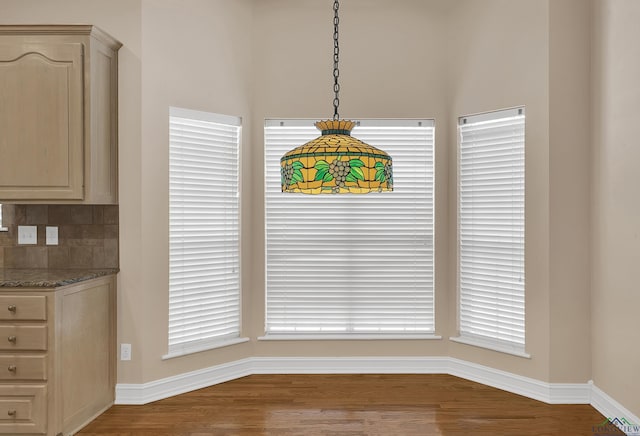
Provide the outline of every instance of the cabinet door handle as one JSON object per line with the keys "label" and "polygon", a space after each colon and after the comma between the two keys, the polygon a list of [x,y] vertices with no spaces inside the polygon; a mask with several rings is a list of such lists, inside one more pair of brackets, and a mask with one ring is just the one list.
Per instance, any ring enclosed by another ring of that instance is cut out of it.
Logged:
{"label": "cabinet door handle", "polygon": [[17,337],[14,335],[10,335],[12,336],[8,336],[8,338],[7,338],[10,343],[16,344],[17,340]]}
{"label": "cabinet door handle", "polygon": [[16,373],[17,371],[17,366],[15,365],[9,365],[8,367],[8,371],[11,372]]}
{"label": "cabinet door handle", "polygon": [[9,311],[13,313],[16,313],[17,308],[16,305],[10,305],[7,307],[8,311]]}
{"label": "cabinet door handle", "polygon": [[17,415],[16,410],[9,410],[8,412],[8,416],[16,417],[15,416]]}

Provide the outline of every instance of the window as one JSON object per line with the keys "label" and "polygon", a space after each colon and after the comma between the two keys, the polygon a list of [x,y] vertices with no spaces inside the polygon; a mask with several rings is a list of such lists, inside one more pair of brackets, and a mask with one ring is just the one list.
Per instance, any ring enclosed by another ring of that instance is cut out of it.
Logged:
{"label": "window", "polygon": [[170,108],[170,139],[169,143],[170,203],[169,352],[168,357],[194,352],[239,341],[240,327],[240,316],[238,167],[239,161],[240,119],[221,115],[175,108]]}
{"label": "window", "polygon": [[525,282],[524,278],[525,186],[525,118],[524,107],[460,118],[459,123],[458,214],[458,241],[459,337],[451,339],[515,354],[524,355],[525,337]]}
{"label": "window", "polygon": [[432,120],[378,120],[362,121],[353,131],[354,136],[389,153],[394,160],[394,192],[386,193],[327,195],[281,194],[279,159],[285,152],[318,136],[318,132],[309,120],[268,120],[265,128],[266,167],[266,338],[280,339],[297,338],[304,334],[306,338],[434,337],[434,271],[433,253],[434,125]]}

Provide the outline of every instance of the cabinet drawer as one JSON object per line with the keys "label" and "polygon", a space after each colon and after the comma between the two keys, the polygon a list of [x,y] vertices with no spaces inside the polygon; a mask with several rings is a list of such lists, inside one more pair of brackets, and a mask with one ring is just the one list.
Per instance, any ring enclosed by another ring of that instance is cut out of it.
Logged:
{"label": "cabinet drawer", "polygon": [[25,355],[0,355],[0,381],[21,380],[46,380],[46,356],[40,355],[33,356]]}
{"label": "cabinet drawer", "polygon": [[5,434],[44,434],[46,430],[46,385],[2,385],[0,388],[0,433]]}
{"label": "cabinet drawer", "polygon": [[0,350],[46,350],[47,346],[47,327],[44,325],[2,325],[0,328]]}
{"label": "cabinet drawer", "polygon": [[0,320],[46,320],[46,296],[22,296],[2,295],[0,298]]}

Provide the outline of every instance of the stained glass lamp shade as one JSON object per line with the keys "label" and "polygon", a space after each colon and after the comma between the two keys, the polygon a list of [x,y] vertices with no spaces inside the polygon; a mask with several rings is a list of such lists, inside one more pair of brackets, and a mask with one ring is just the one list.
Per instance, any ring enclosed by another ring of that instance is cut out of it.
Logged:
{"label": "stained glass lamp shade", "polygon": [[334,51],[333,55],[334,67],[333,71],[334,87],[334,115],[333,120],[320,121],[314,124],[321,132],[321,136],[286,153],[280,160],[282,192],[293,192],[309,194],[342,193],[363,193],[393,191],[392,160],[388,154],[351,136],[351,131],[355,125],[354,121],[341,120],[338,113],[340,85],[338,81],[339,77],[339,0],[334,0]]}
{"label": "stained glass lamp shade", "polygon": [[295,192],[309,194],[340,193],[363,193],[389,191],[393,191],[392,159],[388,154],[355,138],[350,135],[355,123],[347,120],[328,120],[314,123],[321,132],[321,136],[286,153],[281,159],[281,183],[283,192]]}

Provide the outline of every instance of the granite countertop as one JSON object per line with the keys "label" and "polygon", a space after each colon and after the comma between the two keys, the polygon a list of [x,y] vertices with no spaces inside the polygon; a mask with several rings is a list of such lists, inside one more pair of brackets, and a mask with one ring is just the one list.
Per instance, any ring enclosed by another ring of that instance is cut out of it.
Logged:
{"label": "granite countertop", "polygon": [[109,269],[8,269],[0,268],[0,288],[40,287],[45,288],[50,288],[63,286],[117,273],[118,269],[111,268]]}

